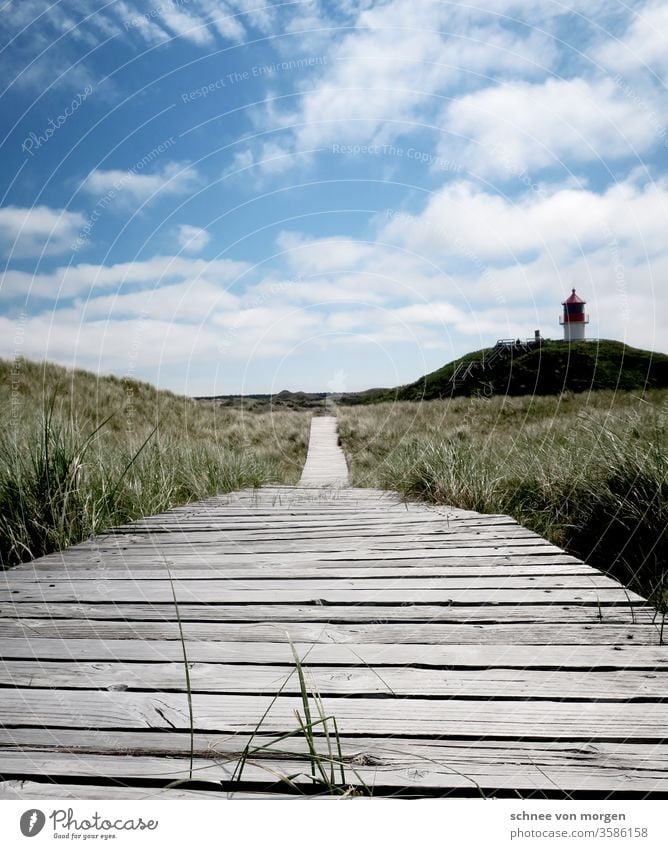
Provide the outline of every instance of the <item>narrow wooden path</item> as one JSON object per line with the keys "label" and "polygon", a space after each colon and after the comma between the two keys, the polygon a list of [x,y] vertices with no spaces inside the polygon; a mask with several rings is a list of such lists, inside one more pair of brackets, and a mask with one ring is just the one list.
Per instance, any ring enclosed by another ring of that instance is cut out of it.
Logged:
{"label": "narrow wooden path", "polygon": [[348,487],[348,473],[347,464],[343,450],[338,444],[338,440],[336,418],[332,416],[312,417],[308,453],[300,481],[300,486],[333,487]]}
{"label": "narrow wooden path", "polygon": [[[668,794],[668,649],[660,644],[654,610],[614,581],[505,517],[402,502],[392,493],[348,487],[332,419],[313,421],[313,445],[300,487],[268,487],[228,494],[152,516],[5,573],[0,584],[0,788],[1,798],[220,798],[221,793],[272,795],[289,789],[276,778],[287,774],[305,793],[314,791],[308,746],[298,727],[295,710],[303,712],[291,641],[303,663],[309,687],[320,692],[327,715],[337,718],[344,776],[337,762],[335,780],[386,795],[654,796]],[[241,784],[233,782],[235,766],[260,722],[252,744],[260,749],[246,762]],[[329,770],[327,739],[322,724],[315,727],[316,746]],[[184,634],[192,695],[193,739],[180,631]],[[171,783],[191,776],[191,742],[193,784],[170,788]]]}

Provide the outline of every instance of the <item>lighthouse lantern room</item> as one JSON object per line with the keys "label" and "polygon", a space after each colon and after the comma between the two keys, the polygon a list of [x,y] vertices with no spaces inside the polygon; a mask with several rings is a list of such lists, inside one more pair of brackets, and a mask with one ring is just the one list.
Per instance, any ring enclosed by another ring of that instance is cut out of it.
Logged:
{"label": "lighthouse lantern room", "polygon": [[589,318],[585,313],[585,306],[586,302],[577,295],[574,287],[571,294],[563,304],[563,317],[559,320],[564,329],[564,341],[581,341],[585,339],[585,330],[586,326],[589,322]]}

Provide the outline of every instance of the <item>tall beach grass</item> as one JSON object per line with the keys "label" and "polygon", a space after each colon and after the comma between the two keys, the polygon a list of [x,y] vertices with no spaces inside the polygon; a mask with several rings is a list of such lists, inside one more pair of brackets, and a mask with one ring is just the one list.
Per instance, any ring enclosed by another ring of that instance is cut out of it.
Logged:
{"label": "tall beach grass", "polygon": [[0,568],[72,545],[105,528],[218,493],[270,483],[296,483],[308,449],[309,414],[300,411],[254,414],[225,409],[159,390],[145,383],[111,377],[100,377],[84,372],[20,360],[0,364]]}
{"label": "tall beach grass", "polygon": [[505,513],[593,565],[611,573],[665,611],[668,576],[668,547],[666,537],[668,522],[668,391],[658,390],[643,394],[604,392],[553,397],[526,397],[464,398],[417,403],[405,402],[339,409],[339,430],[354,484],[392,489],[410,497],[479,511]]}

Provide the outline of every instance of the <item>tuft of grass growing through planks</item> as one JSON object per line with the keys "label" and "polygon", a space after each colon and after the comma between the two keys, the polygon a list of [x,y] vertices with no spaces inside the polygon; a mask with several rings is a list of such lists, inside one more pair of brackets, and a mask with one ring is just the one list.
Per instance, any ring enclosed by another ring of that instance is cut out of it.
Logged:
{"label": "tuft of grass growing through planks", "polygon": [[[289,756],[293,753],[274,748],[286,740],[297,737],[305,740],[310,768],[309,777],[311,783],[331,795],[346,797],[358,794],[371,795],[371,791],[353,767],[344,760],[336,718],[326,713],[322,699],[315,689],[310,694],[305,678],[303,664],[292,641],[288,637],[295,665],[261,716],[239,758],[232,777],[232,784],[240,784],[246,764],[255,756],[266,754],[273,756],[280,755]],[[278,736],[274,739],[257,746],[253,744],[273,706],[295,673],[298,677],[302,711],[295,710],[297,726],[293,731]],[[288,775],[270,769],[264,764],[265,769],[296,792],[303,792],[294,780],[304,775],[300,772]],[[318,732],[322,734],[327,750],[326,755],[318,751]],[[353,786],[346,776],[346,765],[357,779],[357,784]],[[311,700],[318,715],[315,719],[311,708]]]}
{"label": "tuft of grass growing through planks", "polygon": [[[305,740],[310,769],[308,776],[301,772],[285,774],[263,762],[260,767],[297,794],[304,795],[304,784],[296,782],[298,778],[307,777],[314,786],[328,794],[343,799],[358,796],[373,796],[373,791],[344,756],[336,716],[327,714],[321,696],[314,687],[310,693],[302,665],[308,654],[302,660],[288,634],[288,638],[295,664],[261,716],[239,756],[231,780],[226,783],[226,791],[232,795],[241,785],[246,765],[257,756],[268,758],[295,758],[295,752],[276,747],[287,740],[296,738]],[[302,710],[294,710],[298,726],[293,730],[257,745],[253,744],[272,708],[296,672],[298,678]],[[193,699],[185,637],[172,575],[167,567],[177,618],[182,648],[189,713],[190,743],[188,779],[179,779],[168,784],[166,789],[187,785],[194,777],[194,722]],[[478,781],[450,765],[418,753],[417,760],[459,776],[472,784],[481,798],[488,798]],[[210,785],[212,789],[219,790],[222,782],[208,780],[202,774],[195,777],[199,784]],[[397,695],[375,670],[354,651],[354,655],[375,674],[393,696]],[[325,755],[319,752],[317,732],[321,732],[327,750]],[[347,775],[348,768],[358,782],[354,784]],[[314,719],[310,703],[312,699],[318,718]],[[388,755],[399,751],[386,748]],[[215,744],[210,751],[217,752]]]}
{"label": "tuft of grass growing through planks", "polygon": [[191,781],[193,777],[194,749],[194,717],[192,689],[190,675],[190,668],[186,646],[186,642],[177,598],[173,578],[171,572],[168,567],[166,567],[172,594],[176,615],[183,658],[185,681],[188,705],[189,715],[190,747],[189,759],[189,777]]}

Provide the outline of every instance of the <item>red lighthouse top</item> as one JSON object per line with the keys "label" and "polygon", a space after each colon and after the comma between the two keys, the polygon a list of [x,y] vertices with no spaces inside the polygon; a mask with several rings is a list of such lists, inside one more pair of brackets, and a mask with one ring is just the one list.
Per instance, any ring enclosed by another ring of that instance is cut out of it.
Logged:
{"label": "red lighthouse top", "polygon": [[576,294],[575,288],[573,288],[572,293],[563,303],[563,305],[580,304],[585,304],[586,302]]}

